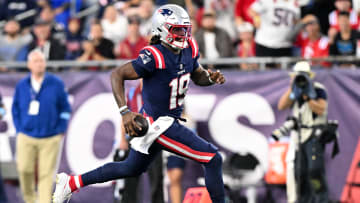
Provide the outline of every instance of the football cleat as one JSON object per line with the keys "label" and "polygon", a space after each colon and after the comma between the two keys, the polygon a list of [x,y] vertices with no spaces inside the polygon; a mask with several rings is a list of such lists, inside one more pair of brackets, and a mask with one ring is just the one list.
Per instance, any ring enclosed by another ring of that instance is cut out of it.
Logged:
{"label": "football cleat", "polygon": [[68,203],[70,199],[72,194],[71,189],[69,184],[70,176],[64,173],[61,173],[56,175],[56,186],[55,191],[52,198],[52,203],[62,203],[66,201]]}

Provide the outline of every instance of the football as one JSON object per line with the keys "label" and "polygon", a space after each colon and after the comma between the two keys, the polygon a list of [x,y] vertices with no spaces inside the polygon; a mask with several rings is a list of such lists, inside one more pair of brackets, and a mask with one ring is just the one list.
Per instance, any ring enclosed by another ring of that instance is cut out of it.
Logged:
{"label": "football", "polygon": [[137,130],[135,127],[135,131],[137,135],[134,137],[140,137],[145,136],[148,130],[149,126],[148,121],[142,116],[139,115],[135,117],[134,120],[137,124],[137,125],[141,127],[141,130]]}

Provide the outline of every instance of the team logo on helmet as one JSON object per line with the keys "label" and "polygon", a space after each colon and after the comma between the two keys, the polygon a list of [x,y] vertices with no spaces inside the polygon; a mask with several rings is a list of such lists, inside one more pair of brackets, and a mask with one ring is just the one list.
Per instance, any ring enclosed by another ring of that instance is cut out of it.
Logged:
{"label": "team logo on helmet", "polygon": [[161,9],[160,8],[159,13],[165,16],[169,16],[174,12],[172,10],[168,9]]}

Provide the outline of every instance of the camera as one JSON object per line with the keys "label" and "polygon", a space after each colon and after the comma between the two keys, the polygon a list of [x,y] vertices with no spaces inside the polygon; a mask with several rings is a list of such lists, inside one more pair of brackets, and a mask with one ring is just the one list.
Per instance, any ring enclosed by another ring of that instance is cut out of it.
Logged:
{"label": "camera", "polygon": [[295,86],[296,86],[301,89],[306,89],[304,88],[308,87],[309,83],[311,82],[309,76],[308,77],[307,73],[298,73],[295,77],[294,82]]}
{"label": "camera", "polygon": [[288,117],[284,124],[277,129],[272,132],[271,136],[277,141],[282,137],[287,135],[289,134],[291,130],[296,130],[298,126],[297,127],[298,122],[296,118],[294,117]]}

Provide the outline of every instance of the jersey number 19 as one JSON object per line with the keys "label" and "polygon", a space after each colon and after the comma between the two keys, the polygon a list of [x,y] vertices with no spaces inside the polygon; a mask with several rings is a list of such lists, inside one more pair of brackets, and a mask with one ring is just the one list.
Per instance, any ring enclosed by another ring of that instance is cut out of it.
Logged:
{"label": "jersey number 19", "polygon": [[190,73],[187,73],[178,78],[178,77],[173,79],[169,84],[170,88],[171,86],[170,100],[169,109],[172,110],[182,105],[184,101],[184,98],[188,89],[189,84],[190,80]]}

